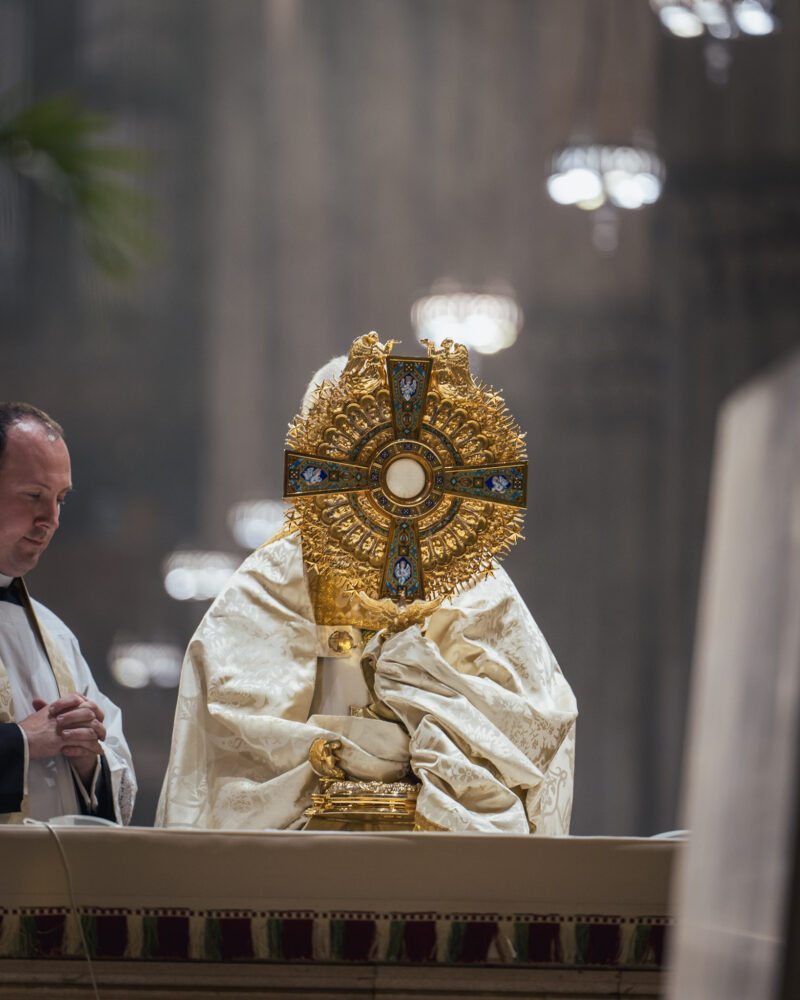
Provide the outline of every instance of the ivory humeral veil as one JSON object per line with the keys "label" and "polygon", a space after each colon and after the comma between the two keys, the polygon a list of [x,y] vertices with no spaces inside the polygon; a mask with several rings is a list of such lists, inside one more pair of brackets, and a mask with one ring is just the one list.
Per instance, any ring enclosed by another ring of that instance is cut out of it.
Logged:
{"label": "ivory humeral veil", "polygon": [[[189,644],[182,672],[169,763],[159,803],[156,825],[238,829],[297,829],[334,815],[351,818],[337,828],[446,830],[559,835],[568,833],[573,785],[575,698],[550,649],[511,580],[496,561],[518,534],[528,471],[510,419],[496,396],[472,381],[463,347],[428,348],[428,359],[397,358],[371,334],[356,341],[340,379],[320,388],[308,419],[300,415],[290,429],[283,490],[295,505],[287,530],[249,556],[213,603]],[[388,823],[357,822],[384,813]],[[495,442],[508,431],[512,448]]]}

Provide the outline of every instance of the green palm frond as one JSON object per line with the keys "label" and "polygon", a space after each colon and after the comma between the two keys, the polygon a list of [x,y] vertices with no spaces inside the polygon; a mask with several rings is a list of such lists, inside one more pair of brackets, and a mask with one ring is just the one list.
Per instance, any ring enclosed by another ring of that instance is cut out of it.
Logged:
{"label": "green palm frond", "polygon": [[109,116],[81,109],[73,95],[56,95],[31,105],[4,121],[0,117],[0,160],[34,184],[43,193],[74,213],[79,223],[90,255],[105,272],[117,280],[129,278],[138,265],[155,253],[157,242],[151,228],[153,201],[131,182],[149,167],[149,158],[142,150],[131,146],[114,145],[101,141],[113,123]]}

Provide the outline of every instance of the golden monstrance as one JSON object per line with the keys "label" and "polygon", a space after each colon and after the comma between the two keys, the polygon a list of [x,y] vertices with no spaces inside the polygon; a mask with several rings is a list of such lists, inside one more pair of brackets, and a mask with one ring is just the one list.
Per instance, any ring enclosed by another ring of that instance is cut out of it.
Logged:
{"label": "golden monstrance", "polygon": [[405,604],[445,597],[491,572],[493,561],[502,557],[519,537],[527,499],[527,468],[523,435],[496,392],[472,379],[466,347],[446,340],[439,349],[426,341],[428,357],[392,356],[392,341],[382,345],[375,333],[356,339],[340,379],[319,385],[309,407],[290,424],[285,455],[284,498],[295,503],[290,517],[301,532],[305,556],[321,576],[333,577],[344,591]]}
{"label": "golden monstrance", "polygon": [[[335,624],[342,595],[349,595],[377,629],[383,626],[387,634],[424,621],[448,596],[491,573],[493,565],[519,537],[527,499],[527,468],[523,435],[496,392],[472,379],[467,348],[446,339],[439,348],[426,341],[427,357],[393,356],[391,341],[383,345],[374,332],[355,340],[340,378],[320,384],[289,428],[284,470],[284,499],[294,502],[288,519],[301,532],[304,557],[316,580],[318,621]],[[411,784],[352,781],[335,763],[337,743],[320,739],[311,749],[309,759],[322,784],[305,816],[318,828],[412,829],[418,785]],[[361,661],[369,691],[373,693],[369,656]],[[373,717],[387,719],[378,702],[363,711]]]}

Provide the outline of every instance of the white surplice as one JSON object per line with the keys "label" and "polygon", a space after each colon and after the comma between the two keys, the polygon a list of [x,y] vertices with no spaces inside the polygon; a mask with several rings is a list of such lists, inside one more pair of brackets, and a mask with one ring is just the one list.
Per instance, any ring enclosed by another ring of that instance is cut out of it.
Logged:
{"label": "white surplice", "polygon": [[[117,822],[129,823],[137,787],[130,753],[123,734],[120,709],[99,691],[74,635],[61,620],[41,603],[31,601],[40,625],[57,645],[74,682],[75,690],[96,703],[103,711],[107,737],[103,744],[111,778]],[[0,670],[5,669],[13,705],[13,717],[18,722],[33,713],[33,698],[41,698],[48,702],[58,699],[60,695],[53,669],[23,607],[6,601],[0,601]],[[59,754],[52,757],[32,760],[26,759],[25,786],[27,813],[31,818],[45,820],[56,816],[80,813],[80,808],[69,762]],[[0,574],[0,586],[6,586],[12,579]]]}
{"label": "white surplice", "polygon": [[[549,647],[507,574],[498,565],[493,576],[445,602],[429,619],[424,636],[417,625],[382,641],[379,634],[336,665],[338,679],[326,678],[325,639],[332,629],[316,626],[298,534],[283,535],[254,552],[236,572],[206,614],[189,645],[183,667],[169,763],[155,825],[247,829],[298,828],[319,784],[307,759],[311,743],[319,736],[341,740],[340,764],[351,777],[367,780],[399,781],[409,766],[421,783],[417,813],[423,825],[447,830],[562,835],[568,832],[572,798],[576,701]],[[356,692],[367,703],[367,688],[359,676],[361,652],[377,657],[375,694],[403,723],[348,716],[344,705]]]}

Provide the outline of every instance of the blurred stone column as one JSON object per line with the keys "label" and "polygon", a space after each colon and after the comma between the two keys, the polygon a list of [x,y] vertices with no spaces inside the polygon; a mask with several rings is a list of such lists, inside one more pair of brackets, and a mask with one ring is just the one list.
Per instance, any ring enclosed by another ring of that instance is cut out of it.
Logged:
{"label": "blurred stone column", "polygon": [[796,955],[800,914],[798,886],[798,751],[800,736],[800,353],[736,393],[722,410],[717,437],[692,687],[690,725],[683,797],[684,822],[690,831],[673,892],[678,921],[674,938],[669,994],[670,999],[747,1000],[754,998],[797,998],[800,985]]}
{"label": "blurred stone column", "polygon": [[201,533],[205,544],[229,548],[232,544],[226,522],[226,510],[237,500],[267,495],[267,429],[270,412],[270,366],[268,316],[266,191],[269,179],[264,65],[267,57],[265,7],[259,3],[213,4],[208,4],[209,55],[207,225],[208,287],[197,292],[207,297],[208,313],[205,347],[205,399],[202,403],[206,449],[203,457]]}

